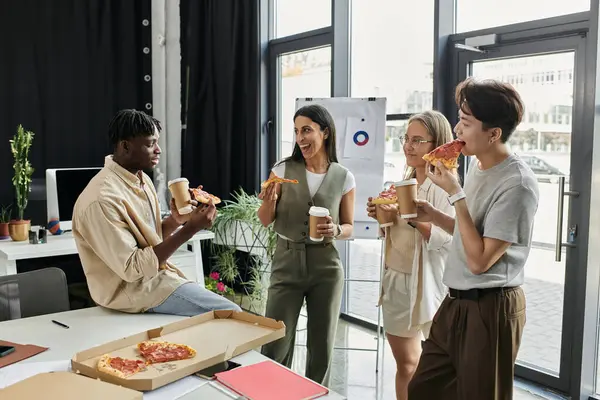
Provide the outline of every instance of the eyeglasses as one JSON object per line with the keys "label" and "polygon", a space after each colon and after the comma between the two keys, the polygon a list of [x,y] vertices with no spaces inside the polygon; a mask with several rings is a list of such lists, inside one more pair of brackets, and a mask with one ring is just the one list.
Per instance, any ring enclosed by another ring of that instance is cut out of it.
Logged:
{"label": "eyeglasses", "polygon": [[418,137],[410,138],[407,136],[400,136],[400,141],[402,145],[407,144],[408,144],[412,147],[415,148],[419,146],[424,143],[432,143],[435,141],[431,140],[425,140],[421,138]]}

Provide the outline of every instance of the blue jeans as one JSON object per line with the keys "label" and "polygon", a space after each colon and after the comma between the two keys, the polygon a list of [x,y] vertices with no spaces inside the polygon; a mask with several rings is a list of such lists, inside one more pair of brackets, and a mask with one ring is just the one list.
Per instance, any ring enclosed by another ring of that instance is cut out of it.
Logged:
{"label": "blue jeans", "polygon": [[240,307],[226,298],[219,295],[199,286],[197,283],[188,282],[178,287],[161,305],[148,309],[147,312],[154,313],[188,316],[194,316],[214,310],[228,310],[241,311]]}

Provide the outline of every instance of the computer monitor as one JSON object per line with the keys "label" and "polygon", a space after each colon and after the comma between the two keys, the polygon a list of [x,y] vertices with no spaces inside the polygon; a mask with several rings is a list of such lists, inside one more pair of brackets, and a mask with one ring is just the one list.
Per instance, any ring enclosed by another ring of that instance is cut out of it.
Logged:
{"label": "computer monitor", "polygon": [[71,230],[72,224],[71,224],[73,209],[76,201],[78,197],[92,179],[101,169],[100,167],[90,167],[86,168],[69,168],[47,169],[46,173],[47,219],[58,218],[62,231]]}

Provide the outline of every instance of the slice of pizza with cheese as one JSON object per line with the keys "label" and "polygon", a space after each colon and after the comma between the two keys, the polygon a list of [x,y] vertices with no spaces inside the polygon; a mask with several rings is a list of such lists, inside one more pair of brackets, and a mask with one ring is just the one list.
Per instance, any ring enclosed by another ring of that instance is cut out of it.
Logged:
{"label": "slice of pizza with cheese", "polygon": [[278,177],[279,176],[274,175],[274,176],[265,181],[261,184],[261,188],[267,188],[270,184],[277,183],[285,183],[298,184],[298,180],[294,179],[290,179]]}
{"label": "slice of pizza with cheese", "polygon": [[193,195],[195,200],[203,204],[208,204],[212,199],[212,203],[216,205],[217,204],[221,203],[221,199],[220,198],[205,191],[199,187],[198,188],[192,189]]}
{"label": "slice of pizza with cheese", "polygon": [[108,354],[104,354],[99,360],[97,364],[97,370],[113,376],[125,379],[137,373],[146,369],[146,363],[142,360],[136,360],[126,359],[119,357],[113,357]]}
{"label": "slice of pizza with cheese", "polygon": [[372,203],[377,205],[380,204],[395,204],[397,201],[397,197],[395,187],[394,185],[391,185],[389,189],[385,190],[382,191],[377,197],[372,200]]}
{"label": "slice of pizza with cheese", "polygon": [[458,158],[464,146],[464,142],[457,139],[438,147],[422,157],[424,160],[435,166],[439,160],[445,167],[449,169],[453,169],[458,167]]}
{"label": "slice of pizza with cheese", "polygon": [[163,341],[156,341],[150,340],[139,343],[137,347],[140,353],[146,360],[148,364],[153,364],[187,359],[192,358],[196,355],[196,350],[187,345],[179,344]]}

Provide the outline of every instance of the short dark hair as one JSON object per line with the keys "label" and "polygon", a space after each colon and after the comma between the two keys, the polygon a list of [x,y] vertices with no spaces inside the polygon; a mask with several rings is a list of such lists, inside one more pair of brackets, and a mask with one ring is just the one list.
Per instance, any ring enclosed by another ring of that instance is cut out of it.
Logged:
{"label": "short dark hair", "polygon": [[112,145],[115,146],[121,141],[130,139],[141,136],[150,136],[154,134],[154,127],[160,132],[162,128],[160,123],[158,120],[144,112],[133,109],[124,109],[119,111],[118,111],[109,124],[109,138]]}
{"label": "short dark hair", "polygon": [[501,140],[504,144],[509,138],[521,121],[524,113],[524,105],[520,96],[513,86],[493,79],[479,80],[472,78],[468,78],[457,86],[455,94],[455,100],[459,109],[481,121],[485,130],[497,127],[502,130]]}

